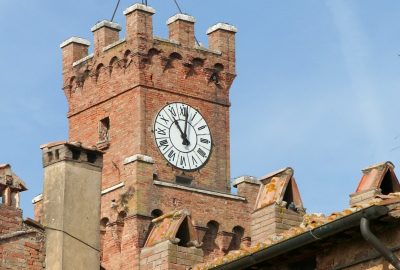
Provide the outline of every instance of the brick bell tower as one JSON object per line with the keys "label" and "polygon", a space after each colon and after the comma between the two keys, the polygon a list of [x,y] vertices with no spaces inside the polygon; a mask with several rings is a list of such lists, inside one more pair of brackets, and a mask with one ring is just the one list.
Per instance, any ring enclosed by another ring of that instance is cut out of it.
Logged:
{"label": "brick bell tower", "polygon": [[[195,43],[194,28],[195,18],[185,14],[178,14],[168,19],[169,39],[153,37],[152,16],[155,12],[154,8],[136,3],[123,11],[126,18],[126,36],[123,40],[119,36],[120,26],[114,22],[102,21],[93,26],[94,45],[92,54],[88,54],[89,41],[74,36],[62,43],[64,93],[68,101],[69,141],[78,141],[88,146],[95,146],[104,152],[103,162],[101,207],[102,265],[105,269],[138,269],[140,253],[150,232],[152,219],[172,211],[187,209],[186,215],[191,216],[191,223],[195,228],[199,243],[204,242],[211,221],[220,226],[214,233],[222,247],[202,246],[205,257],[226,251],[233,236],[232,229],[240,224],[246,232],[248,225],[243,219],[253,206],[253,200],[230,194],[229,89],[235,77],[235,27],[224,23],[218,23],[207,30],[209,48]],[[258,185],[251,182],[245,192],[257,194]],[[248,182],[240,181],[242,186]]]}

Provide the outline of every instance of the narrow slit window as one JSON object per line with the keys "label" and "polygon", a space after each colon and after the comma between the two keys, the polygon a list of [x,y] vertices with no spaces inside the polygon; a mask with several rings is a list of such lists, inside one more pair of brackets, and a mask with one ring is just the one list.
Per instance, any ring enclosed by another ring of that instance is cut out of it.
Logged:
{"label": "narrow slit window", "polygon": [[99,142],[105,142],[109,141],[110,137],[109,133],[110,129],[110,122],[109,117],[103,118],[105,119],[100,120],[99,125]]}

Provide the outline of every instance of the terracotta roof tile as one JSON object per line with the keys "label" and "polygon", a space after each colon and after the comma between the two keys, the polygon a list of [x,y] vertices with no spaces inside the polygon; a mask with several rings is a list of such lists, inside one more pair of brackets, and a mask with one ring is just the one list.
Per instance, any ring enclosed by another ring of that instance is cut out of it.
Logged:
{"label": "terracotta roof tile", "polygon": [[334,221],[343,217],[362,210],[373,205],[380,205],[395,204],[398,206],[391,210],[392,215],[391,216],[395,218],[400,218],[400,192],[396,193],[392,193],[384,197],[379,196],[373,200],[344,210],[340,212],[335,212],[328,216],[321,214],[308,214],[304,215],[302,223],[298,227],[294,227],[282,233],[270,236],[266,241],[249,247],[242,245],[240,250],[231,251],[225,256],[216,258],[212,261],[205,263],[196,265],[192,268],[195,270],[202,270],[211,269],[216,267],[239,259],[244,256],[252,254],[263,249],[267,249],[271,246],[301,234],[306,233],[316,228]]}

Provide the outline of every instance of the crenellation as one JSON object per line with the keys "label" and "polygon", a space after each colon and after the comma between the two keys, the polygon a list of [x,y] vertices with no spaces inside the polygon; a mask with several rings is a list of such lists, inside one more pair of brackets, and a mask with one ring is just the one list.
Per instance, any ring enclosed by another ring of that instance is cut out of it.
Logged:
{"label": "crenellation", "polygon": [[181,46],[185,47],[189,47],[191,48],[195,46],[195,39],[194,28],[195,18],[189,15],[185,14],[177,14],[167,19],[167,23],[169,31],[169,39],[178,42]]}
{"label": "crenellation", "polygon": [[92,33],[93,31],[94,45],[94,54],[98,55],[102,53],[103,52],[103,48],[118,41],[119,39],[119,33],[122,29],[120,25],[110,21],[104,20],[99,22],[91,28]]}

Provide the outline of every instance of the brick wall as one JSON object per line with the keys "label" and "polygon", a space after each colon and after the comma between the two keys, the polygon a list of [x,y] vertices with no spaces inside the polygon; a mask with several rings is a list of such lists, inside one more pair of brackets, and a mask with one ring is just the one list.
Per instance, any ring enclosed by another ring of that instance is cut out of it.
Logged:
{"label": "brick wall", "polygon": [[40,270],[44,269],[45,248],[44,241],[44,233],[43,229],[25,223],[22,218],[22,210],[16,208],[3,205],[0,205],[0,269],[9,270],[7,269],[13,270],[18,269],[25,270]]}
{"label": "brick wall", "polygon": [[293,227],[299,226],[303,219],[303,213],[299,213],[281,206],[274,203],[268,206],[266,206],[255,211],[251,216],[251,234],[252,244],[256,244],[260,242],[264,242],[272,235],[280,233],[289,229]]}
{"label": "brick wall", "polygon": [[156,245],[152,247],[142,249],[140,256],[140,269],[143,270],[164,269],[185,270],[198,263],[203,262],[203,250],[196,248],[191,248],[183,247],[173,244],[169,241],[165,241]]}
{"label": "brick wall", "polygon": [[22,229],[23,222],[22,221],[22,211],[21,209],[17,209],[14,207],[7,206],[3,204],[0,204],[0,235],[2,235],[8,233],[17,231]]}

